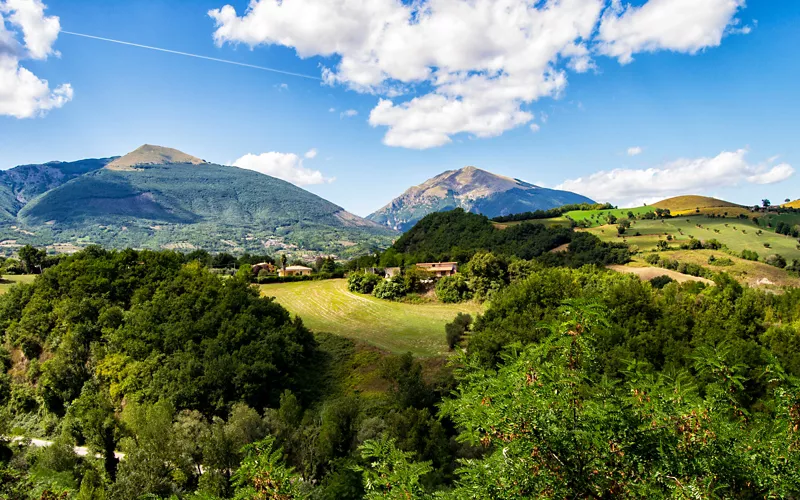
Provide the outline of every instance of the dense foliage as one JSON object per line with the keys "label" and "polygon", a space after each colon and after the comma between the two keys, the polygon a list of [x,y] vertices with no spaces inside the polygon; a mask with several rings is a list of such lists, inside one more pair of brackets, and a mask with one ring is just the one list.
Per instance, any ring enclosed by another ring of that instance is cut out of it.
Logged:
{"label": "dense foliage", "polygon": [[[359,499],[396,498],[665,498],[790,498],[800,493],[800,292],[791,288],[775,295],[743,287],[723,273],[715,274],[715,284],[662,282],[657,288],[632,276],[613,273],[594,266],[566,267],[477,249],[463,268],[463,284],[454,278],[439,281],[441,292],[490,297],[485,312],[477,317],[458,315],[442,333],[456,353],[451,364],[387,354],[322,332],[315,337],[240,276],[222,278],[178,253],[139,251],[108,252],[94,247],[51,266],[32,284],[13,287],[0,301],[3,348],[0,352],[0,498],[205,498]],[[392,294],[407,278],[389,280],[353,272],[353,284],[372,283],[372,293]],[[50,438],[55,444],[42,450],[3,437],[15,434]],[[595,247],[573,238],[573,257],[555,257],[572,266]],[[73,445],[88,446],[89,457],[75,456]]]}

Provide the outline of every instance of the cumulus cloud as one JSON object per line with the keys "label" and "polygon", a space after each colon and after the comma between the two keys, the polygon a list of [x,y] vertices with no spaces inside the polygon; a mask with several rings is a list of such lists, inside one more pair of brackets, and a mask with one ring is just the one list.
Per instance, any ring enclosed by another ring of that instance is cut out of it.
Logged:
{"label": "cumulus cloud", "polygon": [[537,123],[532,123],[530,126],[530,130],[535,133],[540,131],[541,128],[540,125],[536,124]]}
{"label": "cumulus cloud", "polygon": [[744,183],[769,184],[783,181],[794,175],[794,168],[786,163],[775,165],[768,161],[757,164],[750,164],[746,159],[747,150],[742,149],[731,152],[723,152],[714,157],[708,157],[693,159],[680,159],[658,167],[643,169],[617,169],[609,171],[601,171],[588,176],[565,181],[556,188],[573,191],[595,199],[630,206],[681,194],[701,194],[710,189],[734,186]]}
{"label": "cumulus cloud", "polygon": [[340,118],[349,118],[354,117],[358,115],[357,111],[353,109],[349,109],[340,113]]}
{"label": "cumulus cloud", "polygon": [[[740,23],[735,18],[737,11],[745,5],[745,0],[651,0],[639,7],[629,5],[623,6],[620,0],[613,0],[612,5],[603,15],[597,38],[600,53],[615,57],[623,64],[633,61],[633,53],[666,50],[693,54],[705,48],[720,46],[724,34]],[[736,30],[741,34],[747,34],[751,30],[748,28]]]}
{"label": "cumulus cloud", "polygon": [[304,166],[304,160],[314,159],[317,155],[316,149],[311,149],[301,157],[293,153],[268,152],[259,155],[251,154],[245,155],[233,162],[233,166],[254,171],[282,179],[296,185],[301,186],[330,183],[336,179],[325,177],[320,171],[311,169]]}
{"label": "cumulus cloud", "polygon": [[52,48],[60,30],[59,18],[54,16],[45,16],[44,11],[46,7],[40,0],[0,0],[0,114],[20,118],[28,118],[45,114],[49,110],[61,107],[73,98],[73,89],[68,83],[51,90],[48,81],[39,78],[20,64],[20,60],[29,59],[45,60],[51,55],[60,55]]}
{"label": "cumulus cloud", "polygon": [[636,156],[642,153],[643,152],[642,148],[638,146],[634,146],[627,149],[627,154],[630,156]]}
{"label": "cumulus cloud", "polygon": [[[532,121],[529,105],[542,98],[559,96],[567,86],[567,71],[584,72],[595,68],[594,56],[607,55],[628,63],[637,51],[670,50],[692,53],[715,45],[740,22],[735,17],[745,0],[650,0],[641,7],[623,6],[619,0],[571,0],[549,1],[513,0],[417,0],[409,3],[392,0],[253,0],[241,16],[231,4],[208,12],[216,23],[214,38],[217,44],[279,45],[294,48],[299,57],[326,56],[336,63],[322,68],[322,79],[329,85],[343,85],[358,92],[375,94],[380,98],[368,117],[370,125],[387,128],[384,144],[421,149],[448,144],[454,135],[463,133],[478,137],[492,137]],[[661,15],[670,16],[662,25],[653,26],[653,19]],[[412,91],[422,93],[409,99],[403,97]]]}

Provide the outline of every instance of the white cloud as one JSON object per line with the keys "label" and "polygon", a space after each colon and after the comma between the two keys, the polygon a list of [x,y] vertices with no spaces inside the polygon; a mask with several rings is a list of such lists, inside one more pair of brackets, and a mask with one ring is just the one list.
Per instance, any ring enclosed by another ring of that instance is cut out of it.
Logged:
{"label": "white cloud", "polygon": [[336,110],[336,108],[332,107],[327,110],[331,113],[334,113]]}
{"label": "white cloud", "polygon": [[349,109],[339,114],[341,119],[342,118],[349,118],[354,117],[358,115],[357,111],[353,109]]}
{"label": "white cloud", "polygon": [[[745,4],[745,0],[650,0],[639,8],[629,4],[623,7],[620,0],[613,0],[612,5],[603,15],[597,38],[600,53],[617,58],[623,64],[632,61],[634,53],[664,50],[693,54],[706,48],[719,46],[724,35],[740,22],[734,17]],[[749,28],[737,30],[741,34],[749,34]]]}
{"label": "white cloud", "polygon": [[[26,58],[44,60],[50,55],[59,55],[52,47],[61,28],[58,17],[44,15],[45,5],[39,0],[0,0],[0,115],[12,116],[20,119],[43,115],[49,110],[61,107],[73,98],[73,89],[68,83],[51,90],[48,81],[39,78],[30,71],[20,65],[20,61]],[[22,43],[18,40],[21,31]]]}
{"label": "white cloud", "polygon": [[[330,57],[336,66],[322,68],[322,78],[328,85],[340,84],[357,91],[381,96],[368,118],[371,125],[387,128],[384,144],[421,149],[448,144],[454,135],[463,133],[478,137],[492,137],[532,121],[529,104],[546,97],[558,97],[567,86],[567,71],[584,72],[594,68],[593,54],[606,54],[627,63],[637,51],[670,50],[693,53],[716,44],[739,23],[734,17],[745,0],[651,0],[641,7],[623,7],[619,0],[417,0],[409,2],[394,0],[252,0],[241,17],[230,4],[208,12],[216,23],[214,38],[217,44],[280,45],[294,48],[300,57]],[[422,89],[422,94],[405,100],[403,94]],[[662,26],[652,20],[660,15],[667,16]]]}
{"label": "white cloud", "polygon": [[643,149],[642,148],[638,146],[634,146],[627,149],[627,152],[628,156],[636,156],[642,153]]}
{"label": "white cloud", "polygon": [[560,189],[574,191],[600,201],[609,201],[624,206],[632,206],[676,195],[701,194],[707,190],[738,185],[743,183],[770,184],[784,181],[793,175],[795,169],[785,162],[774,166],[767,162],[749,164],[746,159],[747,150],[741,149],[733,152],[723,152],[713,158],[680,159],[655,168],[641,169],[619,169],[598,172],[589,176],[565,181],[556,188]]}
{"label": "white cloud", "polygon": [[541,127],[537,124],[536,123],[532,123],[531,125],[530,123],[530,130],[535,133],[540,131]]}
{"label": "white cloud", "polygon": [[313,159],[317,154],[316,149],[310,149],[302,158],[296,154],[292,153],[269,152],[258,155],[252,154],[245,155],[233,162],[233,166],[251,170],[282,179],[296,185],[301,186],[330,183],[336,179],[326,177],[319,171],[304,167],[304,159]]}

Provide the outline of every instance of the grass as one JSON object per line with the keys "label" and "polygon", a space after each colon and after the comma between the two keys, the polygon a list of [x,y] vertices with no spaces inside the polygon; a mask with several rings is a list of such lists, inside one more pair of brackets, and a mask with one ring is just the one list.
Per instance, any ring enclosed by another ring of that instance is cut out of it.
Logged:
{"label": "grass", "polygon": [[653,206],[643,206],[641,207],[614,209],[596,210],[582,210],[566,212],[565,216],[579,223],[583,221],[588,221],[592,226],[596,226],[607,223],[607,217],[612,214],[618,219],[628,218],[631,211],[636,217],[655,210]]}
{"label": "grass", "polygon": [[[726,272],[739,281],[753,287],[767,285],[800,287],[800,279],[792,276],[786,271],[764,263],[751,261],[728,255],[720,251],[708,250],[682,250],[662,252],[661,256],[681,262],[699,264],[715,272]],[[732,261],[734,265],[726,266],[716,266],[707,262],[712,255],[718,259],[728,258]]]}
{"label": "grass", "polygon": [[[619,237],[615,226],[602,226],[586,230],[606,241],[621,242],[637,246],[639,250],[644,251],[655,249],[657,243],[670,235],[673,239],[669,242],[670,246],[677,247],[686,242],[692,237],[701,241],[716,239],[738,254],[743,250],[755,251],[762,259],[770,255],[779,254],[789,261],[800,258],[797,241],[790,237],[777,234],[768,230],[763,221],[759,227],[750,220],[695,217],[679,217],[662,220],[637,220],[623,237]],[[759,230],[763,231],[761,235],[756,234]]]}
{"label": "grass", "polygon": [[347,290],[346,279],[261,285],[261,293],[266,296],[274,296],[278,302],[292,313],[302,318],[306,326],[317,332],[326,332],[361,341],[395,353],[411,352],[417,356],[427,357],[443,355],[448,352],[445,341],[444,326],[460,312],[474,315],[482,311],[482,305],[471,303],[450,305],[437,303],[417,304],[393,302],[353,293]]}
{"label": "grass", "polygon": [[4,275],[0,284],[0,295],[6,293],[10,288],[18,283],[31,283],[35,279],[36,275]]}

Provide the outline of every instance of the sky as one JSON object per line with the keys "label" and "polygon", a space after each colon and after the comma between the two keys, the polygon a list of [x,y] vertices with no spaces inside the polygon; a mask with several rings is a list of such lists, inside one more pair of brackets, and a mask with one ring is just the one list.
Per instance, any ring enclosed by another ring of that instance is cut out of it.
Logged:
{"label": "sky", "polygon": [[[800,198],[796,169],[800,164],[800,55],[800,2],[752,0],[417,0],[335,0],[0,0],[0,169],[31,163],[122,155],[146,143],[171,147],[212,162],[252,169],[288,180],[364,217],[412,186],[445,171],[470,165],[547,187],[566,189],[622,206],[633,206],[680,194],[705,194],[748,205]],[[80,36],[75,33],[224,60],[233,64]]]}

